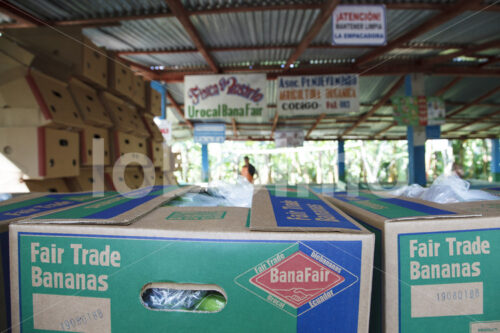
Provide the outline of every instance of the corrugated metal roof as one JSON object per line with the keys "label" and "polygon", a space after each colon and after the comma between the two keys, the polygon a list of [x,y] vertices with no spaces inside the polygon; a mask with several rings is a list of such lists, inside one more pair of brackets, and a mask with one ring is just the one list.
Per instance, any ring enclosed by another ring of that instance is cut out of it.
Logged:
{"label": "corrugated metal roof", "polygon": [[482,95],[499,85],[498,78],[486,77],[465,77],[455,85],[448,90],[442,97],[446,99],[460,102],[464,102],[471,101],[476,98]]}
{"label": "corrugated metal roof", "polygon": [[252,7],[265,6],[270,6],[288,4],[320,4],[324,2],[324,0],[182,0],[183,5],[186,9],[191,11],[202,10],[211,10],[225,8]]}
{"label": "corrugated metal roof", "polygon": [[347,63],[352,62],[352,60],[370,51],[370,48],[307,48],[299,58],[300,62],[320,61],[319,63],[331,64],[332,63]]}
{"label": "corrugated metal roof", "polygon": [[216,61],[222,65],[220,66],[234,66],[267,65],[272,65],[285,63],[288,58],[291,54],[293,50],[291,49],[271,49],[267,50],[258,50],[214,52],[212,53]]}
{"label": "corrugated metal roof", "polygon": [[9,23],[13,22],[14,20],[8,16],[1,13],[0,14],[0,24]]}
{"label": "corrugated metal roof", "polygon": [[62,1],[46,0],[9,0],[7,1],[31,13],[40,18],[56,21],[67,20],[97,18],[158,13],[164,13],[168,10],[165,0],[114,0],[110,1],[96,0],[66,0]]}
{"label": "corrugated metal roof", "polygon": [[168,83],[167,85],[167,89],[171,96],[174,98],[176,102],[180,104],[184,104],[184,83]]}
{"label": "corrugated metal roof", "polygon": [[149,66],[161,66],[170,67],[174,69],[192,69],[203,68],[208,67],[204,59],[200,53],[190,52],[188,53],[160,54],[150,54],[152,55],[144,54],[128,55],[124,56],[132,61],[143,64]]}
{"label": "corrugated metal roof", "polygon": [[85,29],[86,33],[91,35],[96,30],[108,35],[111,39],[115,39],[120,41],[129,46],[122,49],[109,48],[113,50],[119,50],[142,49],[148,50],[163,49],[171,49],[178,50],[194,48],[194,44],[178,20],[172,16],[166,18],[162,18],[128,21],[124,21],[118,26],[113,26],[89,29]]}
{"label": "corrugated metal roof", "polygon": [[360,103],[373,103],[377,101],[382,95],[392,87],[399,78],[398,76],[361,76],[360,79]]}
{"label": "corrugated metal roof", "polygon": [[259,11],[208,15],[192,16],[191,20],[203,40],[208,47],[225,47],[229,46],[268,45],[298,44],[315,20],[320,10],[275,10],[273,11]]}
{"label": "corrugated metal roof", "polygon": [[[387,40],[389,41],[394,39],[416,27],[434,15],[438,13],[438,11],[430,10],[387,10],[386,13]],[[332,36],[333,26],[332,19],[330,18],[313,41],[312,44],[318,44],[323,45],[332,43]]]}
{"label": "corrugated metal roof", "polygon": [[496,39],[500,34],[500,23],[499,14],[496,12],[469,12],[462,14],[432,30],[416,38],[415,41],[424,42],[430,42],[463,43],[470,43],[477,44],[487,42]]}

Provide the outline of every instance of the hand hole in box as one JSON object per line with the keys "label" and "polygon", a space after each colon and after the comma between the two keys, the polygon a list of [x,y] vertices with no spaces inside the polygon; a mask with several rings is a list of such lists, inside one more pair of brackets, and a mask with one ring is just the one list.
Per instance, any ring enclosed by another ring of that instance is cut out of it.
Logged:
{"label": "hand hole in box", "polygon": [[120,113],[121,112],[124,110],[119,106],[118,105],[117,109]]}
{"label": "hand hole in box", "polygon": [[75,166],[77,165],[77,163],[76,159],[73,159],[72,161],[72,165]]}
{"label": "hand hole in box", "polygon": [[154,149],[158,152],[160,150],[159,147],[157,147]]}
{"label": "hand hole in box", "polygon": [[50,105],[50,108],[53,113],[57,112],[56,111],[56,109],[54,105]]}
{"label": "hand hole in box", "polygon": [[105,151],[104,154],[106,156],[108,156],[108,151]]}
{"label": "hand hole in box", "polygon": [[86,95],[86,97],[89,101],[93,101],[94,100],[92,96],[88,95]]}
{"label": "hand hole in box", "polygon": [[101,136],[99,134],[95,134],[94,133],[93,138],[97,139],[101,139]]}
{"label": "hand hole in box", "polygon": [[48,192],[55,193],[59,191],[55,188],[50,188],[49,187]]}
{"label": "hand hole in box", "polygon": [[143,147],[143,143],[140,143],[138,144],[141,149]]}
{"label": "hand hole in box", "polygon": [[54,159],[50,159],[49,161],[49,165],[50,167],[54,167],[55,163]]}
{"label": "hand hole in box", "polygon": [[78,119],[79,117],[77,113],[75,112],[73,112],[74,117]]}
{"label": "hand hole in box", "polygon": [[91,110],[89,106],[86,106],[86,108],[87,112],[91,112]]}
{"label": "hand hole in box", "polygon": [[141,291],[141,300],[144,307],[150,310],[162,311],[190,312],[195,313],[216,313],[222,311],[226,305],[227,301],[226,295],[223,289],[216,285],[169,283],[149,283],[144,286]]}
{"label": "hand hole in box", "polygon": [[130,144],[130,143],[129,139],[126,139],[124,140],[125,144]]}
{"label": "hand hole in box", "polygon": [[135,178],[136,180],[140,178],[139,177],[136,173],[134,176],[134,180]]}
{"label": "hand hole in box", "polygon": [[59,98],[62,98],[62,96],[58,91],[52,90],[53,95]]}
{"label": "hand hole in box", "polygon": [[89,177],[88,180],[90,183],[94,183],[94,179],[91,177]]}
{"label": "hand hole in box", "polygon": [[3,149],[4,154],[7,155],[11,154],[12,152],[12,147],[10,146],[5,146]]}
{"label": "hand hole in box", "polygon": [[88,151],[88,155],[91,156],[92,155],[92,151],[90,148]]}
{"label": "hand hole in box", "polygon": [[59,141],[59,145],[64,147],[69,145],[69,142],[65,139],[60,139]]}

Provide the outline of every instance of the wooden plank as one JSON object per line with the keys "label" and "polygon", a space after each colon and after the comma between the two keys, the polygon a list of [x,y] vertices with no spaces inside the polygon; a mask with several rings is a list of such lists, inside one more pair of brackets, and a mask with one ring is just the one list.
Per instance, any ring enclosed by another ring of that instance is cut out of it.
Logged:
{"label": "wooden plank", "polygon": [[479,118],[477,118],[467,123],[454,128],[443,132],[445,135],[451,132],[458,131],[469,126],[473,125],[478,123],[485,122],[496,116],[500,115],[500,110],[494,111],[496,112],[491,113]]}
{"label": "wooden plank", "polygon": [[174,109],[181,117],[186,124],[192,129],[194,129],[194,127],[191,121],[185,117],[184,111],[181,109],[179,105],[175,100],[170,94],[167,90],[166,95],[166,96],[168,100],[172,105]]}
{"label": "wooden plank", "polygon": [[180,0],[166,0],[167,3],[170,9],[175,16],[180,22],[192,40],[196,47],[210,67],[214,73],[218,73],[220,70],[218,66],[207,49],[204,43],[200,37],[189,17],[188,13],[183,6]]}
{"label": "wooden plank", "polygon": [[468,103],[467,103],[458,109],[454,111],[447,114],[446,117],[447,119],[456,115],[464,111],[472,106],[474,106],[478,104],[484,100],[494,95],[499,92],[500,92],[500,85],[480,96],[472,101]]}
{"label": "wooden plank", "polygon": [[450,82],[440,89],[433,95],[439,97],[441,96],[458,83],[462,80],[462,77],[458,76],[450,81]]}
{"label": "wooden plank", "polygon": [[322,7],[320,12],[316,20],[306,34],[302,39],[298,46],[293,52],[286,62],[285,68],[290,68],[300,56],[308,47],[309,45],[317,35],[330,17],[337,6],[341,1],[339,0],[327,0]]}
{"label": "wooden plank", "polygon": [[311,127],[308,131],[306,135],[305,134],[305,139],[309,138],[310,134],[314,131],[323,119],[325,118],[326,114],[327,113],[322,113],[317,119],[316,121]]}
{"label": "wooden plank", "polygon": [[233,116],[232,121],[232,125],[233,135],[236,137],[238,137],[237,126],[235,118]]}
{"label": "wooden plank", "polygon": [[272,126],[271,133],[271,138],[274,138],[274,134],[278,124],[279,116],[278,112],[276,110]]}

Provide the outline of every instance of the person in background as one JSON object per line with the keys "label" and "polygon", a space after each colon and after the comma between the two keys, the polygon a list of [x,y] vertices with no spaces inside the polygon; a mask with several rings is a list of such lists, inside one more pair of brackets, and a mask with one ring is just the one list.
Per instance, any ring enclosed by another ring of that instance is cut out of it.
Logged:
{"label": "person in background", "polygon": [[255,182],[254,181],[254,177],[258,177],[258,173],[255,168],[249,161],[249,157],[245,155],[244,160],[244,166],[242,167],[241,174],[244,177],[251,183]]}

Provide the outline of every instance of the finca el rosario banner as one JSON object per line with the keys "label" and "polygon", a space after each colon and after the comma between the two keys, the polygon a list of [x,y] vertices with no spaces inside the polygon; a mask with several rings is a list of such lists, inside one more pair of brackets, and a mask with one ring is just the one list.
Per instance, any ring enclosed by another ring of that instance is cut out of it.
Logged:
{"label": "finca el rosario banner", "polygon": [[225,120],[235,118],[235,120],[260,120],[267,115],[266,74],[248,74],[246,75],[207,75],[185,76],[184,83],[185,116],[189,119],[208,120]]}

